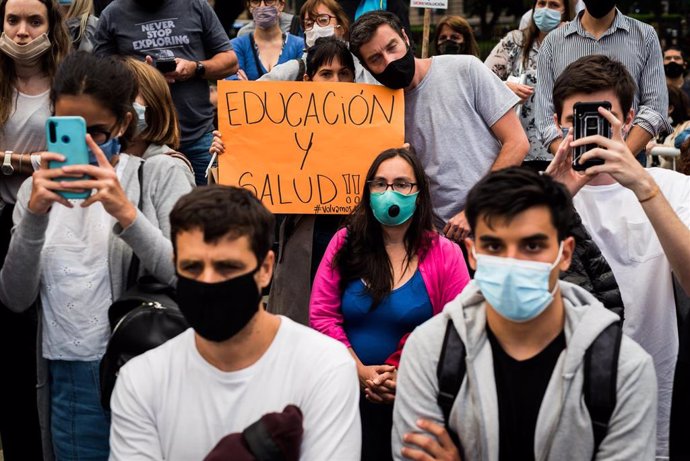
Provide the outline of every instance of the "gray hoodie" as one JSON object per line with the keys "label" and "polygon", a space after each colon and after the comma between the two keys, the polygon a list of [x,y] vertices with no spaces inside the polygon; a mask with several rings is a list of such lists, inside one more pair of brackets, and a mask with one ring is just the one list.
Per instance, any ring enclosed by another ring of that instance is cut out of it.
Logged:
{"label": "gray hoodie", "polygon": [[[446,305],[443,312],[418,327],[410,336],[403,351],[398,378],[393,420],[392,447],[395,460],[401,459],[402,437],[406,432],[417,432],[416,419],[423,418],[443,424],[443,415],[437,403],[438,383],[436,372],[447,322],[450,317],[466,346],[466,375],[450,415],[450,426],[459,436],[465,452],[464,461],[480,460],[495,461],[499,459],[498,408],[491,347],[486,334],[486,316],[484,299],[476,284],[472,281],[456,299]],[[564,299],[566,348],[559,357],[542,401],[536,425],[534,445],[536,461],[569,459],[576,460],[592,460],[593,438],[591,420],[583,398],[583,360],[585,351],[602,330],[618,319],[588,292],[568,282],[560,281],[560,291]],[[623,336],[617,371],[617,403],[611,418],[607,435],[600,446],[595,460],[653,460],[655,452],[656,422],[656,380],[651,357],[630,338]]]}

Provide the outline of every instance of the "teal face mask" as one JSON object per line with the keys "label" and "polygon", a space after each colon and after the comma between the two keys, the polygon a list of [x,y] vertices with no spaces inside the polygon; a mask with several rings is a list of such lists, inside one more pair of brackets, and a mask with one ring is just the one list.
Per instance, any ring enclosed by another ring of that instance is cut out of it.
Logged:
{"label": "teal face mask", "polygon": [[419,192],[407,195],[401,193],[393,190],[386,190],[385,192],[377,193],[371,193],[370,198],[370,203],[374,216],[382,225],[391,226],[397,226],[402,224],[409,220],[413,215],[416,208],[416,199]]}
{"label": "teal face mask", "polygon": [[549,291],[549,279],[551,272],[560,262],[563,249],[563,243],[561,243],[556,261],[552,264],[542,262],[521,260],[475,253],[474,247],[472,250],[477,266],[474,279],[486,300],[494,309],[500,315],[508,320],[519,323],[526,322],[535,318],[543,312],[551,303],[558,288],[557,283],[553,291]]}

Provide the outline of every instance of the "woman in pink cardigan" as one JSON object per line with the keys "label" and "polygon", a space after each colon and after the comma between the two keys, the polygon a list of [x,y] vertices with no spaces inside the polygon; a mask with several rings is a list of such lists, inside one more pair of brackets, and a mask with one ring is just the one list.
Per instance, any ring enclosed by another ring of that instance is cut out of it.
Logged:
{"label": "woman in pink cardigan", "polygon": [[397,370],[404,341],[414,328],[442,310],[444,305],[456,297],[470,280],[461,249],[435,231],[432,222],[432,209],[428,180],[417,157],[407,149],[388,149],[375,159],[367,174],[362,201],[348,218],[346,227],[338,232],[331,241],[315,277],[310,300],[310,325],[317,330],[344,343],[355,359],[362,391],[360,406],[362,421],[362,460],[391,460],[390,436]]}

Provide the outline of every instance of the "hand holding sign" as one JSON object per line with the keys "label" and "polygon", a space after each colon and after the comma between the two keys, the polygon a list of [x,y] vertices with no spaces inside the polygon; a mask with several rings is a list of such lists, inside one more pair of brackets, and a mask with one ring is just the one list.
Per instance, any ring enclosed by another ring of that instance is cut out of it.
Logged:
{"label": "hand holding sign", "polygon": [[[377,85],[314,83],[221,81],[218,86],[219,96],[219,126],[225,154],[219,157],[219,183],[242,186],[254,192],[270,210],[276,213],[327,214],[348,214],[360,200],[365,175],[373,159],[383,150],[402,145],[404,141],[404,103],[402,90],[395,91]],[[215,151],[221,153],[220,144],[215,143]]]}

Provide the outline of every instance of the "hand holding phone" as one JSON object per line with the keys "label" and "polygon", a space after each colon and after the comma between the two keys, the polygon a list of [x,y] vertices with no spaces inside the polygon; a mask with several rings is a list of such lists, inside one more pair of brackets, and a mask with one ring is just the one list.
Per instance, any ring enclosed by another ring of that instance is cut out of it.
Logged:
{"label": "hand holding phone", "polygon": [[[611,126],[609,121],[598,112],[598,108],[603,107],[610,111],[611,109],[611,103],[607,101],[599,101],[595,102],[579,102],[574,104],[573,109],[573,113],[574,141],[589,136],[600,135],[611,139]],[[581,155],[599,146],[595,144],[588,144],[574,147],[573,152],[573,161],[572,166],[575,171],[583,171],[593,166],[603,164],[605,160],[599,159],[592,159],[580,164]]]}
{"label": "hand holding phone", "polygon": [[[61,154],[66,158],[65,162],[49,161],[48,168],[59,168],[70,165],[89,165],[89,153],[86,143],[86,122],[82,117],[74,116],[54,116],[47,119],[46,124],[46,128],[47,150]],[[81,191],[83,192],[61,191],[54,191],[58,194],[67,199],[87,199],[91,194],[91,190]],[[54,180],[59,181],[73,181],[87,178],[85,177],[61,177]]]}

